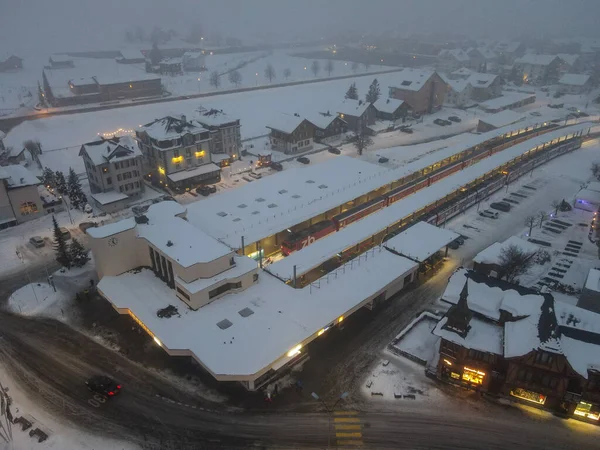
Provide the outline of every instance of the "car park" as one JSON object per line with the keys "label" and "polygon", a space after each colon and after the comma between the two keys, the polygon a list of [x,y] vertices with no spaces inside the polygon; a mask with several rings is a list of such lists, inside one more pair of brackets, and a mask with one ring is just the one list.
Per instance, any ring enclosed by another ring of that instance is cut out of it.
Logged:
{"label": "car park", "polygon": [[310,162],[309,158],[302,156],[297,158],[297,161],[302,163],[303,164],[309,164]]}
{"label": "car park", "polygon": [[448,117],[448,119],[449,121],[458,123],[462,121],[460,117],[456,116],[452,116]]}
{"label": "car park", "polygon": [[329,153],[335,154],[340,156],[341,152],[338,148],[334,147],[331,147],[328,149]]}
{"label": "car park", "polygon": [[281,163],[272,161],[270,164],[270,167],[275,170],[278,171],[284,170]]}
{"label": "car park", "polygon": [[122,385],[117,383],[109,377],[102,375],[96,375],[87,380],[85,384],[91,391],[97,394],[101,395],[105,397],[112,397],[119,394],[122,388]]}
{"label": "car park", "polygon": [[39,248],[43,247],[45,246],[45,242],[42,237],[38,236],[32,236],[29,241],[34,247]]}

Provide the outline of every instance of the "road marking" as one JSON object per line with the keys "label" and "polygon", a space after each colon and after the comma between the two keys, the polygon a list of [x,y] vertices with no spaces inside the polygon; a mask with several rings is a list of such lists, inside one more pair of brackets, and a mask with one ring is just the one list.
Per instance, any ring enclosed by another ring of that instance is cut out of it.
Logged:
{"label": "road marking", "polygon": [[335,417],[334,420],[335,423],[360,423],[360,419],[356,417]]}
{"label": "road marking", "polygon": [[360,438],[362,437],[362,433],[360,432],[336,432],[336,437],[339,438]]}
{"label": "road marking", "polygon": [[339,430],[360,430],[362,429],[362,425],[360,424],[355,424],[357,425],[351,424],[334,424],[336,431]]}
{"label": "road marking", "polygon": [[357,415],[360,413],[357,411],[335,411],[334,414],[336,416],[346,416]]}
{"label": "road marking", "polygon": [[350,446],[355,447],[359,447],[363,445],[362,437],[362,426],[358,411],[334,411],[334,419],[335,435],[338,447],[346,447]]}
{"label": "road marking", "polygon": [[363,442],[359,440],[337,440],[337,445],[340,446],[362,446],[363,444]]}

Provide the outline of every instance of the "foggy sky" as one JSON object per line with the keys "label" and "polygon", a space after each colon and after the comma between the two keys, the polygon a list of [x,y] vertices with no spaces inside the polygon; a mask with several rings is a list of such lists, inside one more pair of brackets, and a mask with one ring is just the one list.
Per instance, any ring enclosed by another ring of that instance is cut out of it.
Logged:
{"label": "foggy sky", "polygon": [[115,49],[122,43],[125,30],[141,24],[149,30],[155,25],[178,30],[182,34],[186,34],[194,21],[200,21],[207,33],[216,29],[224,36],[275,41],[303,38],[313,40],[344,30],[360,30],[366,33],[388,31],[404,36],[414,32],[422,33],[455,31],[475,37],[508,38],[525,34],[532,37],[599,36],[600,0],[163,0],[0,0],[0,51],[31,51],[36,48],[46,52],[91,49]]}

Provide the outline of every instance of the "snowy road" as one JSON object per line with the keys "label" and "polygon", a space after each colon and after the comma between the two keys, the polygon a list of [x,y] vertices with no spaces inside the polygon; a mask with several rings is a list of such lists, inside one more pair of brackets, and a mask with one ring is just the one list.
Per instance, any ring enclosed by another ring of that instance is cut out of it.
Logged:
{"label": "snowy road", "polygon": [[[255,446],[266,448],[324,448],[328,433],[328,416],[319,412],[291,413],[256,411],[252,414],[235,412],[228,413],[210,411],[211,406],[196,396],[188,394],[121,356],[59,322],[11,316],[3,313],[0,317],[0,333],[3,344],[0,348],[3,363],[8,366],[13,378],[29,391],[34,399],[68,422],[84,427],[90,431],[133,441],[147,449],[244,448]],[[533,449],[594,448],[598,437],[597,428],[581,430],[566,421],[550,418],[552,425],[499,411],[464,414],[464,409],[418,410],[408,406],[405,410],[388,413],[366,411],[359,414],[363,442],[367,448],[420,448],[503,449],[512,447]],[[116,374],[125,387],[121,395],[96,407],[89,403],[91,396],[83,385],[83,379],[91,374],[103,371]]]}

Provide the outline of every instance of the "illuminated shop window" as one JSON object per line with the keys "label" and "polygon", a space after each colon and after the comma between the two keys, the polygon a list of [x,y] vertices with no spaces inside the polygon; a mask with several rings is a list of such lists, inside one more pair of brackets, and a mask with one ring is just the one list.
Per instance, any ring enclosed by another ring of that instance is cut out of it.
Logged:
{"label": "illuminated shop window", "polygon": [[534,403],[542,405],[546,402],[546,396],[535,392],[530,391],[520,388],[516,388],[511,390],[510,394],[515,397]]}
{"label": "illuminated shop window", "polygon": [[576,408],[574,412],[575,415],[584,417],[595,420],[599,420],[600,416],[600,408],[596,407],[592,410],[594,405],[584,402],[580,402]]}
{"label": "illuminated shop window", "polygon": [[485,375],[485,373],[477,370],[468,368],[469,367],[464,367],[463,375],[462,376],[462,380],[465,381],[475,384],[481,385],[483,382]]}

